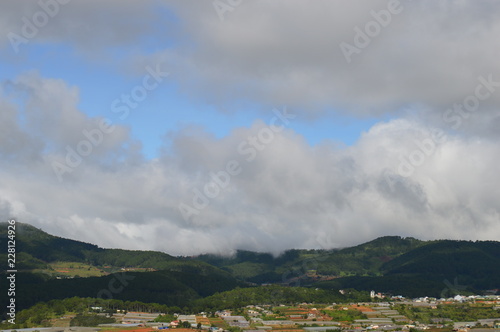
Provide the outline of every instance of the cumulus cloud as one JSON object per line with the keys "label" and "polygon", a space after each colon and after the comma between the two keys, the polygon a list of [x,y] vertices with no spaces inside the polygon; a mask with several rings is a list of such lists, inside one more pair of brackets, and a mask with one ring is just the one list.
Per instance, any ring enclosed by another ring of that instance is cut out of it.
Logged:
{"label": "cumulus cloud", "polygon": [[[153,33],[157,42],[165,42],[173,31],[168,21],[162,20],[159,15],[158,2],[147,0],[142,2],[113,0],[104,2],[92,0],[88,1],[48,0],[44,1],[30,0],[21,2],[8,0],[2,3],[0,33],[2,37],[1,44],[8,52],[13,52],[22,55],[28,44],[63,43],[70,41],[70,46],[87,56],[95,60],[104,60],[112,62],[109,52],[123,47],[132,53],[138,50],[132,46],[147,41]],[[161,30],[161,34],[153,32]],[[96,51],[99,55],[94,58]]]}
{"label": "cumulus cloud", "polygon": [[[389,23],[348,61],[340,46],[343,42],[355,45],[356,34],[390,5],[387,1],[365,1],[357,2],[280,0],[274,1],[245,1],[220,16],[211,1],[108,1],[104,3],[91,0],[62,3],[53,17],[28,41],[29,45],[65,45],[89,61],[143,75],[144,63],[164,63],[169,67],[170,78],[190,99],[236,111],[235,104],[247,103],[263,111],[250,127],[237,127],[222,139],[199,127],[188,127],[166,133],[161,154],[150,161],[142,156],[140,143],[131,137],[130,128],[116,124],[114,120],[88,116],[79,107],[80,90],[61,79],[44,77],[34,70],[2,81],[0,92],[0,213],[3,219],[14,217],[58,235],[76,238],[103,246],[163,250],[173,254],[227,253],[239,248],[277,253],[288,248],[327,248],[351,245],[389,234],[433,238],[497,239],[500,234],[498,203],[500,194],[498,189],[500,73],[497,66],[500,48],[498,41],[500,5],[495,1],[400,1],[401,12],[392,15]],[[283,130],[272,130],[273,106],[285,104],[299,122],[328,113],[345,113],[357,117],[390,115],[390,120],[381,121],[365,132],[353,146],[339,146],[329,140],[312,147],[286,123]],[[4,1],[0,15],[3,56],[11,63],[22,61],[25,43],[20,44],[20,56],[14,54],[8,33],[22,34],[23,24],[42,9],[38,1]],[[233,170],[229,184],[210,197],[198,197],[219,172]],[[197,210],[187,217],[180,207],[184,204]]]}
{"label": "cumulus cloud", "polygon": [[[403,118],[377,123],[351,147],[339,147],[328,142],[311,147],[303,137],[273,118],[277,116],[272,111],[249,127],[236,128],[226,137],[218,138],[201,130],[184,129],[167,136],[162,156],[149,161],[137,157],[137,151],[126,144],[130,139],[125,128],[119,127],[86,159],[60,182],[53,170],[53,160],[64,160],[68,142],[79,142],[82,130],[96,122],[77,110],[78,90],[59,80],[49,79],[30,73],[15,80],[15,89],[4,89],[2,96],[2,115],[9,123],[11,140],[1,140],[1,218],[17,217],[19,221],[29,222],[55,234],[76,238],[106,247],[153,249],[184,255],[206,252],[227,253],[239,248],[278,253],[289,248],[327,248],[351,245],[387,234],[409,235],[424,238],[465,238],[494,239],[500,236],[498,202],[500,195],[496,174],[500,153],[496,140],[471,138],[442,132],[440,137],[425,123]],[[228,184],[194,215],[186,219],[179,208],[182,203],[192,206],[196,190],[203,193],[207,184],[214,181],[213,175],[225,170],[229,161],[237,161],[241,171],[231,176]],[[399,170],[404,161],[414,169],[410,172]],[[252,137],[257,139],[258,147],[250,154]],[[114,157],[111,168],[101,161]],[[23,91],[21,103],[17,98],[17,91]],[[22,143],[37,139],[38,144]]]}
{"label": "cumulus cloud", "polygon": [[[207,98],[219,103],[230,102],[236,97],[272,104],[285,103],[307,114],[316,114],[322,111],[341,110],[360,115],[398,112],[415,104],[427,106],[438,112],[472,93],[479,76],[493,74],[498,83],[500,77],[496,64],[500,49],[494,36],[499,32],[500,26],[494,18],[500,9],[497,3],[490,1],[473,2],[451,1],[440,2],[430,1],[417,2],[400,1],[398,14],[393,14],[388,24],[350,59],[348,64],[340,46],[343,41],[355,46],[356,27],[364,31],[368,22],[375,22],[373,12],[388,11],[389,1],[365,1],[350,3],[331,1],[320,1],[312,5],[305,1],[256,1],[246,2],[226,13],[222,22],[211,7],[175,2],[177,12],[189,30],[188,46],[168,50],[156,55],[178,65],[177,70],[184,73],[183,80],[188,89],[197,89]],[[487,104],[497,105],[500,97],[497,93]]]}
{"label": "cumulus cloud", "polygon": [[[307,115],[317,116],[323,112],[344,112],[360,115],[395,114],[417,103],[438,112],[471,94],[480,76],[493,75],[496,82],[500,81],[500,74],[496,64],[500,54],[500,45],[496,42],[500,24],[496,19],[500,10],[498,2],[489,0],[468,2],[458,0],[442,1],[359,1],[346,3],[337,1],[316,1],[314,5],[301,0],[257,1],[243,1],[219,14],[212,0],[193,2],[179,0],[160,1],[108,1],[104,3],[93,1],[73,1],[60,6],[59,10],[30,42],[39,43],[66,43],[86,55],[111,66],[117,65],[114,55],[118,47],[125,58],[117,64],[130,69],[152,59],[168,63],[172,76],[191,98],[210,102],[225,110],[244,99],[265,110],[277,104],[286,104]],[[0,35],[4,36],[3,48],[10,51],[9,33],[21,33],[24,17],[31,20],[33,14],[42,10],[37,0],[29,1],[7,1],[1,14]],[[376,16],[394,6],[398,6],[376,34],[353,54],[348,62],[340,46],[343,42],[356,46],[357,27],[364,32],[369,22],[376,22]],[[493,113],[498,119],[497,105],[500,100],[498,92],[482,104],[483,113]]]}

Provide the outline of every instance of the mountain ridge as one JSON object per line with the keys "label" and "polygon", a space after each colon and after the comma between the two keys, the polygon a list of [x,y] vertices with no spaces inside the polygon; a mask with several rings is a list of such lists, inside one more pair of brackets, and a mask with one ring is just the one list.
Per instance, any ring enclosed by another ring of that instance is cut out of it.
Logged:
{"label": "mountain ridge", "polygon": [[[42,300],[75,296],[95,296],[97,289],[101,289],[121,272],[135,276],[135,283],[116,297],[124,300],[161,301],[170,305],[184,305],[214,294],[231,290],[237,287],[246,287],[272,283],[281,285],[313,287],[336,292],[341,289],[355,289],[359,291],[375,290],[397,295],[415,296],[438,296],[443,294],[452,295],[458,291],[472,293],[500,287],[500,242],[492,241],[439,240],[423,241],[411,237],[385,236],[351,247],[326,250],[291,249],[276,257],[270,254],[242,250],[236,251],[234,256],[228,257],[207,254],[194,257],[175,257],[162,252],[118,249],[105,249],[89,243],[53,236],[28,224],[18,223],[17,244],[19,269],[24,272],[19,279],[22,286],[20,297],[27,305]],[[6,227],[0,223],[0,240],[6,237]],[[459,285],[458,289],[449,289],[450,280]],[[76,275],[87,271],[96,271],[97,275]],[[4,255],[0,254],[0,259],[5,262]]]}

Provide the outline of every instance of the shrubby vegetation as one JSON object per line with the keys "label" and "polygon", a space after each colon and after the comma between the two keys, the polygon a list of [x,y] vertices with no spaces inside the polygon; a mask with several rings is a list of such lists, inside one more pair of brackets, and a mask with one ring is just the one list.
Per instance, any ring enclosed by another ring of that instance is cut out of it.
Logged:
{"label": "shrubby vegetation", "polygon": [[[39,304],[39,313],[32,312],[32,316],[23,320],[32,324],[41,324],[48,317],[43,306],[56,299],[99,297],[143,303],[155,303],[169,307],[178,306],[185,312],[209,309],[236,308],[243,305],[257,303],[270,303],[369,301],[367,291],[373,290],[410,297],[427,296],[454,296],[458,290],[463,295],[475,293],[479,290],[497,288],[500,283],[500,243],[492,241],[423,241],[395,236],[387,236],[354,247],[337,250],[290,250],[277,257],[267,254],[239,250],[234,257],[223,257],[204,255],[194,258],[173,257],[162,252],[103,249],[91,244],[55,237],[27,224],[17,223],[16,243],[18,254],[18,266],[20,270],[43,269],[54,262],[74,262],[82,266],[116,269],[125,268],[150,268],[159,270],[154,272],[126,272],[126,276],[132,278],[123,283],[120,275],[57,280],[46,274],[21,272],[17,274],[16,307],[22,317],[20,310]],[[263,286],[250,288],[250,282],[257,284],[277,283],[303,287]],[[451,289],[445,281],[458,281],[460,289]],[[0,303],[6,303],[6,292],[0,292]],[[0,222],[0,236],[4,236],[7,228]],[[0,260],[6,263],[5,251],[0,249]],[[341,295],[339,289],[358,289]],[[109,288],[110,283],[119,289],[111,294]],[[332,280],[317,282],[326,275]],[[5,282],[5,277],[0,276],[0,282]],[[0,246],[6,245],[4,240]]]}
{"label": "shrubby vegetation", "polygon": [[[113,299],[102,299],[73,297],[62,300],[52,300],[48,302],[37,304],[28,309],[24,309],[17,313],[16,320],[16,325],[12,326],[11,324],[0,325],[0,329],[23,328],[41,326],[48,326],[48,319],[70,313],[77,314],[79,318],[74,325],[80,325],[82,321],[90,323],[94,322],[91,317],[94,317],[94,312],[91,307],[99,307],[103,309],[98,312],[110,314],[115,313],[119,310],[132,311],[155,312],[160,312],[167,313],[167,317],[172,317],[172,313],[191,313],[190,309],[186,307],[183,309],[176,306],[170,306],[153,303],[145,303],[137,301],[124,301]],[[91,325],[81,325],[85,327]]]}
{"label": "shrubby vegetation", "polygon": [[298,303],[308,302],[321,303],[344,302],[371,301],[368,292],[361,292],[354,290],[347,290],[344,296],[337,291],[333,291],[313,288],[301,287],[287,287],[275,285],[268,286],[246,288],[238,288],[225,292],[216,294],[194,302],[194,308],[205,308],[209,311],[213,311],[228,308],[237,308],[256,303],[263,304],[288,304],[292,305]]}
{"label": "shrubby vegetation", "polygon": [[[243,285],[245,284],[226,274],[213,272],[206,275],[194,272],[174,271],[158,271],[154,272],[128,272],[124,274],[109,275],[102,277],[94,277],[74,279],[48,279],[42,275],[36,275],[29,273],[17,273],[17,285],[22,285],[16,292],[16,304],[18,309],[27,308],[41,301],[49,301],[53,299],[62,299],[75,296],[82,297],[93,297],[114,298],[126,301],[140,301],[146,303],[158,303],[173,306],[187,306],[194,300]],[[5,292],[1,292],[0,301],[7,301]],[[112,284],[114,292],[109,291]]]}
{"label": "shrubby vegetation", "polygon": [[136,301],[125,301],[114,299],[102,299],[74,297],[61,300],[53,300],[37,304],[28,309],[18,312],[16,319],[17,324],[13,327],[9,324],[7,328],[22,328],[47,325],[49,319],[69,313],[75,313],[79,315],[78,325],[84,320],[88,324],[94,324],[93,315],[88,316],[93,313],[92,307],[99,307],[103,309],[98,312],[111,314],[119,310],[167,313],[158,318],[157,321],[166,322],[174,320],[174,313],[188,314],[204,311],[212,312],[220,309],[237,308],[256,303],[265,304],[278,304],[285,303],[294,304],[304,302],[324,302],[322,303],[365,301],[369,298],[368,293],[351,290],[342,295],[340,293],[310,288],[274,286],[263,287],[237,288],[233,290],[212,295],[205,298],[191,301],[183,307],[154,303],[148,303]]}
{"label": "shrubby vegetation", "polygon": [[425,307],[415,307],[411,305],[398,304],[394,306],[394,309],[398,310],[398,312],[412,320],[418,321],[422,323],[431,323],[431,319],[445,317],[455,321],[477,321],[475,320],[495,317],[493,318],[500,317],[500,310],[495,310],[490,306],[474,305],[467,303],[462,304],[444,305],[438,305],[436,309]]}

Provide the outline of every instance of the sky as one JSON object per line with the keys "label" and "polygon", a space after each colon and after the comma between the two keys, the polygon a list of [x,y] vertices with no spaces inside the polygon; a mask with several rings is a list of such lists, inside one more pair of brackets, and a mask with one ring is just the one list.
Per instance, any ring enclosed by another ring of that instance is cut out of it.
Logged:
{"label": "sky", "polygon": [[173,255],[230,254],[239,248],[277,254],[292,248],[330,249],[354,245],[388,234],[428,239],[500,240],[500,107],[500,5],[499,1],[373,0],[346,1],[264,0],[107,0],[8,0],[0,2],[0,219],[29,223],[49,233],[112,248],[159,250]]}

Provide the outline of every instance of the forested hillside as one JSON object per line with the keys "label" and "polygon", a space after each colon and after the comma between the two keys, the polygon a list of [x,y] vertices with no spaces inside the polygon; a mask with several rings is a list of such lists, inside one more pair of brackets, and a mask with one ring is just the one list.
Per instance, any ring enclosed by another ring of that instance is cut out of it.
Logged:
{"label": "forested hillside", "polygon": [[[320,294],[328,294],[332,299],[339,296],[341,289],[371,290],[405,296],[451,296],[459,293],[479,293],[487,289],[500,288],[500,243],[492,241],[423,241],[395,236],[382,237],[354,247],[328,250],[313,250],[291,249],[276,257],[270,254],[245,251],[237,251],[235,255],[228,257],[201,255],[197,257],[174,257],[165,253],[152,251],[138,251],[100,248],[95,245],[53,236],[27,224],[18,223],[16,236],[18,274],[16,296],[19,308],[26,308],[39,302],[72,297],[109,298],[131,301],[153,302],[170,306],[208,306],[213,307],[230,306],[253,301],[261,301],[269,296],[267,286],[236,290],[237,288],[273,283],[289,286],[304,286],[313,288],[285,288],[280,291],[285,298],[296,299],[327,299]],[[6,246],[6,224],[0,224],[0,238],[2,247]],[[5,301],[6,294],[2,293],[0,300]],[[7,279],[1,278],[2,288]],[[4,253],[0,259],[7,262]]]}

